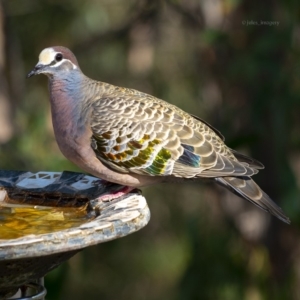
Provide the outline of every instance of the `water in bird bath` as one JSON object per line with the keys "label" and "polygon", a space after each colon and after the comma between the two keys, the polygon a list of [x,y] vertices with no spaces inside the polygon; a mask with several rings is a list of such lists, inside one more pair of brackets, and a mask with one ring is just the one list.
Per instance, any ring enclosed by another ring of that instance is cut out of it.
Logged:
{"label": "water in bird bath", "polygon": [[88,212],[88,203],[78,207],[56,207],[33,205],[23,205],[12,203],[10,203],[10,199],[6,195],[4,201],[0,201],[0,239],[13,239],[32,234],[39,234],[48,233],[79,226],[82,224],[92,220],[95,216]]}

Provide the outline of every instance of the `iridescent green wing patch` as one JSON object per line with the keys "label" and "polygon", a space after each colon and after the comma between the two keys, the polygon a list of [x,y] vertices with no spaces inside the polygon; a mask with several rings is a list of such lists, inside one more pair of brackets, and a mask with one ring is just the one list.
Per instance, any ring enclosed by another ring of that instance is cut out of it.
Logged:
{"label": "iridescent green wing patch", "polygon": [[97,156],[115,165],[118,169],[120,168],[134,172],[152,175],[165,175],[171,171],[171,153],[160,146],[161,142],[159,139],[150,140],[150,136],[146,134],[139,140],[129,140],[124,144],[117,144],[117,140],[111,140],[112,136],[112,132],[106,132],[101,135],[93,136],[92,141],[92,146]]}
{"label": "iridescent green wing patch", "polygon": [[170,151],[167,150],[163,148],[158,153],[150,166],[146,168],[147,172],[152,175],[162,175],[170,173],[168,172],[167,171],[167,167],[170,165],[171,155]]}

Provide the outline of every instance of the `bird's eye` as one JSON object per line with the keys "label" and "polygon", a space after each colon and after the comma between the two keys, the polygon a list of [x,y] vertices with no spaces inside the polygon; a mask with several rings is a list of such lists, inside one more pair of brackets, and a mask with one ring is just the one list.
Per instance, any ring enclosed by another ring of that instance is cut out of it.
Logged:
{"label": "bird's eye", "polygon": [[61,53],[57,53],[59,54],[56,54],[55,59],[57,62],[61,61],[63,59],[63,55]]}

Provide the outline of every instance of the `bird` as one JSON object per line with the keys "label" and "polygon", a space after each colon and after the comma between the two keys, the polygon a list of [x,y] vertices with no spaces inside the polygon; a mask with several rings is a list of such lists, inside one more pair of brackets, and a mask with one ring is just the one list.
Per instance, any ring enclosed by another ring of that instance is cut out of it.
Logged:
{"label": "bird", "polygon": [[28,74],[27,78],[40,74],[45,74],[48,78],[52,120],[55,137],[60,150],[65,157],[85,171],[103,180],[134,188],[147,186],[159,183],[192,181],[206,178],[214,181],[286,223],[290,223],[289,219],[278,205],[253,181],[252,176],[265,167],[260,162],[228,147],[222,134],[207,122],[196,116],[188,113],[168,102],[134,89],[120,87],[92,79],[83,74],[75,56],[68,48],[61,46],[52,46],[41,51],[38,62]]}

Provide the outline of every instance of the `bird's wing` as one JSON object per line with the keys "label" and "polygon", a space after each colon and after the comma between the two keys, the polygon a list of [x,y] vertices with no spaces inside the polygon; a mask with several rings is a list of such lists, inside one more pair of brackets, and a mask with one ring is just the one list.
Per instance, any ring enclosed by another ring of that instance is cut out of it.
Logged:
{"label": "bird's wing", "polygon": [[220,133],[214,131],[212,127],[168,103],[146,94],[125,94],[119,93],[114,95],[103,97],[93,102],[90,124],[93,133],[92,146],[98,158],[107,166],[119,172],[128,172],[147,175],[160,176],[172,176],[188,178],[197,177],[242,176],[250,176],[257,173],[257,168],[249,163],[251,159],[241,156],[240,162],[228,147],[224,144]]}

